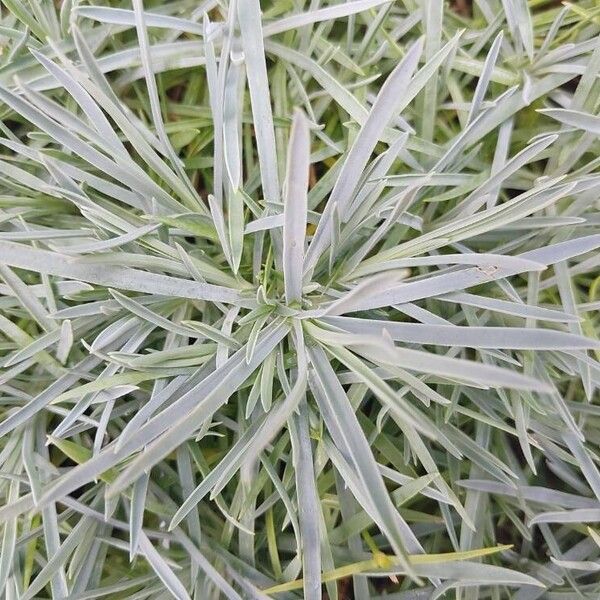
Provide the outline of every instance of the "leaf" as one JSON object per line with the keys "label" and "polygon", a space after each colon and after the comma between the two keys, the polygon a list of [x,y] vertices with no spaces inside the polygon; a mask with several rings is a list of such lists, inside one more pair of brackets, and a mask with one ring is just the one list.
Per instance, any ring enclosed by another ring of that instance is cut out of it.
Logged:
{"label": "leaf", "polygon": [[244,228],[244,205],[241,190],[238,190],[229,196],[228,215],[228,225],[229,239],[232,255],[232,266],[234,274],[238,272],[243,250]]}
{"label": "leaf", "polygon": [[[410,562],[416,566],[428,564],[438,564],[442,565],[456,561],[467,561],[471,558],[477,558],[503,551],[512,546],[498,546],[490,548],[485,548],[469,551],[435,555],[413,555],[409,557]],[[378,568],[387,562],[399,567],[399,562],[395,556],[386,556],[382,558],[375,558],[344,566],[329,572],[323,573],[323,581],[332,581],[341,579],[357,573],[370,572],[376,573]],[[298,580],[270,588],[264,591],[270,594],[285,592],[300,588],[304,580]],[[482,581],[484,581],[488,571],[492,576],[503,572],[510,573],[509,569],[503,569],[479,564],[482,569]],[[529,578],[533,585],[540,585],[534,579]],[[460,583],[466,583],[470,579],[465,577]],[[459,568],[460,572],[465,572],[467,569]],[[469,566],[478,563],[468,563]],[[514,574],[518,579],[518,574]],[[517,580],[514,585],[518,585]]]}
{"label": "leaf", "polygon": [[58,253],[35,249],[25,245],[0,240],[0,248],[4,263],[14,267],[41,273],[45,273],[116,288],[161,295],[226,302],[235,302],[239,297],[238,292],[224,287],[210,284],[203,284],[173,277],[140,271],[133,269],[108,265],[72,262],[68,256]]}
{"label": "leaf", "polygon": [[568,511],[557,511],[542,513],[535,516],[529,521],[529,526],[546,523],[576,523],[595,522],[600,521],[600,509],[575,509]]}
{"label": "leaf", "polygon": [[505,14],[510,28],[513,35],[517,35],[531,61],[533,59],[534,49],[534,45],[532,21],[529,9],[528,4],[525,0],[502,0]]}
{"label": "leaf", "polygon": [[152,568],[163,583],[173,596],[179,600],[189,600],[190,598],[185,587],[177,577],[149,540],[145,533],[141,532],[139,547]]}
{"label": "leaf", "polygon": [[396,347],[382,336],[372,336],[361,334],[348,334],[328,332],[321,330],[317,334],[323,342],[343,346],[350,345],[359,353],[377,364],[396,366],[422,372],[433,373],[457,380],[488,386],[506,387],[518,389],[530,389],[548,393],[552,388],[531,377],[506,369],[490,365],[428,353],[417,350]]}
{"label": "leaf", "polygon": [[311,24],[338,19],[371,9],[391,1],[392,0],[353,0],[340,5],[336,5],[302,13],[283,18],[268,24],[263,28],[263,32],[266,37],[274,35]]}
{"label": "leaf", "polygon": [[241,61],[243,56],[237,55],[230,60],[225,79],[223,98],[223,137],[225,166],[232,192],[236,195],[241,185],[242,173],[240,139],[241,141],[241,124],[240,87],[242,79]]}
{"label": "leaf", "polygon": [[565,350],[581,347],[596,347],[599,342],[581,336],[549,330],[511,327],[507,328],[495,327],[469,327],[402,323],[345,317],[325,317],[323,321],[349,332],[377,335],[385,331],[393,340],[409,343],[488,348],[560,349]]}
{"label": "leaf", "polygon": [[121,246],[138,239],[156,230],[159,225],[149,225],[140,228],[129,233],[107,240],[64,246],[52,245],[53,250],[59,253],[63,253],[69,255],[83,254],[105,250]]}
{"label": "leaf", "polygon": [[308,414],[308,406],[303,402],[297,415],[291,416],[290,432],[296,481],[296,493],[299,505],[299,520],[301,547],[302,551],[303,587],[305,598],[319,600],[321,596],[322,579],[320,571],[322,559],[321,555],[320,508],[313,464],[313,455],[309,433]]}
{"label": "leaf", "polygon": [[91,125],[96,129],[103,143],[107,145],[116,155],[122,155],[126,153],[125,149],[112,127],[102,112],[82,86],[77,83],[68,73],[49,60],[39,52],[32,50],[32,54],[44,67],[69,93],[82,109]]}
{"label": "leaf", "polygon": [[[183,436],[189,435],[226,402],[228,399],[257,367],[287,333],[287,328],[281,322],[267,328],[259,337],[254,354],[250,361],[246,361],[246,348],[241,348],[219,369],[212,373],[142,427],[122,445],[120,451],[113,454],[113,459],[133,448],[149,444],[144,454],[139,456],[122,471],[110,490],[112,496],[128,485],[130,477],[135,476],[139,468],[146,469],[178,445]],[[201,402],[197,401],[198,396],[204,389],[204,395]],[[61,486],[69,481],[65,478]],[[54,493],[61,488],[57,485]],[[169,418],[174,419],[169,424]]]}
{"label": "leaf", "polygon": [[486,57],[482,72],[477,84],[467,119],[467,124],[471,123],[474,117],[478,115],[491,78],[491,74],[498,57],[503,38],[503,33],[501,30],[496,37]]}
{"label": "leaf", "polygon": [[600,136],[600,117],[588,114],[584,112],[580,111],[565,109],[540,109],[539,112],[566,125],[578,128],[595,134]]}
{"label": "leaf", "polygon": [[133,486],[130,513],[130,561],[132,561],[138,551],[142,530],[147,490],[149,479],[149,474],[143,473]]}
{"label": "leaf", "polygon": [[[526,499],[536,503],[561,506],[567,508],[592,508],[596,506],[596,501],[590,498],[575,495],[548,488],[536,486],[518,486],[518,492]],[[510,496],[514,496],[516,488],[494,481],[469,479],[457,481],[457,485],[467,488],[484,492]]]}
{"label": "leaf", "polygon": [[257,457],[279,431],[296,408],[305,388],[305,375],[300,377],[285,400],[275,406],[263,417],[259,418],[253,422],[217,466],[203,480],[201,484],[194,489],[174,515],[169,526],[171,530],[178,525],[185,516],[206,494],[211,493],[211,497],[215,497],[222,490],[242,464],[252,460]]}
{"label": "leaf", "polygon": [[[76,15],[104,23],[109,23],[123,25],[135,26],[135,12],[130,10],[97,6],[76,6],[73,11]],[[144,12],[144,21],[148,27],[157,27],[203,35],[203,30],[202,26],[190,20],[154,13]]]}
{"label": "leaf", "polygon": [[242,2],[237,2],[237,8],[242,39],[242,45],[243,49],[255,127],[255,131],[263,192],[266,200],[274,202],[279,200],[279,186],[276,149],[269,83],[267,72],[261,20],[261,10],[259,0],[247,0]]}
{"label": "leaf", "polygon": [[[308,351],[315,375],[314,383],[311,380],[311,388],[316,395],[319,407],[332,434],[334,441],[342,453],[346,454],[352,462],[351,466],[356,470],[356,475],[369,504],[363,507],[372,516],[388,537],[396,554],[404,565],[406,565],[406,552],[422,551],[420,545],[412,532],[392,504],[377,469],[374,465],[374,459],[367,442],[350,407],[346,394],[337,379],[323,350],[315,348]],[[409,575],[412,570],[407,566]]]}
{"label": "leaf", "polygon": [[[0,589],[4,589],[12,569],[16,547],[17,531],[17,518],[13,517],[5,524],[1,543],[0,564]],[[19,489],[19,485],[18,481],[13,481],[10,485],[9,491],[7,495],[7,501],[9,505],[18,499]]]}
{"label": "leaf", "polygon": [[174,151],[164,126],[155,78],[152,68],[152,58],[150,54],[148,35],[145,22],[143,8],[143,0],[133,0],[133,7],[141,61],[147,88],[153,122],[163,150],[169,159],[179,177],[184,184],[185,195],[191,207],[203,210],[204,206],[197,195],[186,174],[178,157]]}
{"label": "leaf", "polygon": [[329,198],[326,212],[322,215],[319,225],[307,252],[305,269],[312,270],[327,240],[323,233],[329,223],[333,206],[338,202],[339,210],[343,213],[353,196],[362,172],[376,144],[379,140],[387,124],[398,107],[398,98],[402,89],[406,88],[416,68],[424,45],[421,40],[413,45],[403,60],[393,71],[382,88],[370,113],[346,158],[335,185]]}
{"label": "leaf", "polygon": [[287,159],[287,173],[285,185],[283,237],[283,265],[285,288],[285,293],[288,304],[301,301],[302,291],[303,262],[307,215],[307,198],[310,158],[310,147],[309,130],[307,118],[300,110],[296,109],[293,120]]}

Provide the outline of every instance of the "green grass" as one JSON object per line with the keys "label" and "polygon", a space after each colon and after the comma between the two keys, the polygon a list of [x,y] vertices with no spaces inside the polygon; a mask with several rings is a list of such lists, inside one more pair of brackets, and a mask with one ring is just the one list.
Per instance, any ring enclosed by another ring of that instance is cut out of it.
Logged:
{"label": "green grass", "polygon": [[596,0],[560,4],[552,0],[297,0],[103,1],[3,0],[0,17],[0,596],[8,600],[169,599],[489,600],[589,600],[600,597],[600,328],[600,210],[600,7]]}

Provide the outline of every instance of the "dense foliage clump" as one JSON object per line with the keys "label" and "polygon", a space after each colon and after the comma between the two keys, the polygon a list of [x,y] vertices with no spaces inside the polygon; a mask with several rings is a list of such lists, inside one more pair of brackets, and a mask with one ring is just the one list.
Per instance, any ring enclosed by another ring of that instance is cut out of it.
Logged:
{"label": "dense foliage clump", "polygon": [[2,0],[0,21],[0,596],[9,599],[358,599],[565,600],[600,598],[600,353],[598,308],[600,228],[600,7],[596,0],[560,4],[552,0],[276,0],[100,0],[96,6],[75,0]]}

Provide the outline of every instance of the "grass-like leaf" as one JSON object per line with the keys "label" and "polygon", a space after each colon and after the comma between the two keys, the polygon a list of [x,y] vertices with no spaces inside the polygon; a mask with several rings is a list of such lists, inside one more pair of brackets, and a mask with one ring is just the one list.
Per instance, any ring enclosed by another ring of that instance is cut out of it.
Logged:
{"label": "grass-like leaf", "polygon": [[600,170],[600,11],[595,0],[558,4],[551,0],[296,0],[292,2],[265,0],[124,0],[94,3],[4,0],[0,19],[0,597],[26,599],[356,599],[597,598],[600,594],[600,453],[599,208]]}

